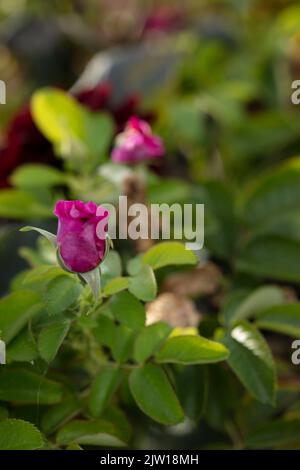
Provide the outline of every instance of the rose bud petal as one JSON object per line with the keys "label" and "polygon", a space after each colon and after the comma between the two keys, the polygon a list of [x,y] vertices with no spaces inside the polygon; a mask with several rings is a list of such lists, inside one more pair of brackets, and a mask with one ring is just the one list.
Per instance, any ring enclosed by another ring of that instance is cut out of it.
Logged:
{"label": "rose bud petal", "polygon": [[57,243],[60,256],[67,269],[73,272],[80,273],[88,272],[98,267],[105,255],[106,249],[106,236],[108,225],[109,212],[104,206],[98,206],[93,202],[89,202],[85,203],[79,200],[71,201],[60,200],[55,205],[54,213],[59,219],[57,235]]}
{"label": "rose bud petal", "polygon": [[153,134],[150,125],[145,121],[133,116],[128,121],[124,131],[116,136],[115,143],[115,147],[112,152],[112,159],[114,162],[133,163],[157,157],[163,156],[164,152],[164,146],[160,137]]}

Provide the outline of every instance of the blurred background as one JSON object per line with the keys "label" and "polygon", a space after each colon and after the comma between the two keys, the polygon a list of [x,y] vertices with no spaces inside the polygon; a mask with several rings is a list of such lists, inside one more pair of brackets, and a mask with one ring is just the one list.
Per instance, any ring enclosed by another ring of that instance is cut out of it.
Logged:
{"label": "blurred background", "polygon": [[[169,0],[54,0],[50,2],[39,0],[0,0],[0,78],[7,84],[7,105],[0,105],[0,194],[13,186],[12,176],[18,167],[26,163],[41,163],[61,168],[61,163],[50,144],[33,123],[29,103],[32,93],[40,87],[52,86],[71,91],[79,102],[93,111],[105,110],[113,117],[116,132],[121,130],[129,117],[134,114],[145,117],[165,142],[166,158],[156,172],[161,179],[148,189],[149,200],[153,202],[195,201],[207,203],[206,245],[210,258],[235,279],[233,261],[240,248],[235,239],[236,230],[233,206],[239,208],[256,181],[279,165],[300,154],[300,106],[291,103],[292,82],[300,78],[300,5],[298,1],[278,0]],[[257,286],[262,277],[275,279],[292,289],[292,294],[298,298],[300,277],[299,264],[300,249],[297,244],[297,257],[287,248],[291,260],[282,269],[273,252],[279,253],[272,240],[266,249],[261,244],[257,252],[242,254],[239,266],[245,275],[239,278],[236,286]],[[31,254],[21,247],[33,245],[36,237],[30,234],[20,237],[15,229],[22,225],[19,212],[6,207],[3,197],[0,204],[0,260],[2,267],[0,277],[0,291],[5,294],[14,274],[25,267]],[[249,222],[255,238],[266,230],[274,236],[288,236],[291,243],[299,243],[300,218],[298,213],[288,224],[283,218],[256,234],[255,208],[258,220],[262,204],[253,209],[253,199],[244,213],[249,209]],[[190,428],[174,428],[164,435],[164,446],[196,445],[201,434],[204,441],[218,441],[218,434],[204,426],[190,434]],[[217,400],[222,401],[217,385],[210,400],[211,422],[223,421],[214,407]],[[160,445],[160,431],[149,424],[146,446]],[[223,299],[209,298],[209,310],[218,310]],[[90,190],[84,195],[100,203],[101,195]],[[278,192],[281,182],[274,191],[282,204],[288,191]],[[224,186],[201,186],[206,180],[221,182]],[[227,412],[235,398],[225,399],[223,404]],[[299,180],[299,160],[294,167],[295,174],[294,183]],[[42,226],[51,228],[55,222],[48,219]],[[196,305],[205,310],[208,301],[201,301]],[[259,420],[261,410],[258,406],[254,419]],[[294,187],[296,204],[300,194]],[[251,419],[251,409],[249,405],[247,419]],[[247,229],[242,240],[247,241]],[[269,202],[274,195],[271,190]]]}

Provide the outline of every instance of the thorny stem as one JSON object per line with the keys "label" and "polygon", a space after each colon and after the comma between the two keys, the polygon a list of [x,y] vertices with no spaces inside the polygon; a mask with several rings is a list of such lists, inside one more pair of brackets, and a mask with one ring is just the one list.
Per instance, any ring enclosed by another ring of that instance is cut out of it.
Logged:
{"label": "thorny stem", "polygon": [[232,441],[235,450],[240,450],[244,448],[244,444],[239,430],[237,426],[234,422],[233,420],[229,420],[225,423],[225,427]]}

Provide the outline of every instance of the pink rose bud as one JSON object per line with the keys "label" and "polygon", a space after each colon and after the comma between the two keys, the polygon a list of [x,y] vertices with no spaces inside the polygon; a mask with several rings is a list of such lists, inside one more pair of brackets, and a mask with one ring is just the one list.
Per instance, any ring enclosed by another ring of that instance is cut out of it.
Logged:
{"label": "pink rose bud", "polygon": [[116,136],[115,147],[112,152],[112,159],[114,162],[133,163],[156,157],[161,157],[164,153],[164,146],[161,138],[153,134],[150,125],[145,121],[133,116],[128,121],[124,131]]}
{"label": "pink rose bud", "polygon": [[98,206],[93,202],[89,202],[85,203],[79,200],[71,201],[60,200],[55,205],[54,213],[58,218],[57,244],[60,256],[67,269],[73,272],[80,273],[84,273],[93,270],[100,264],[104,257],[106,249],[106,237],[109,213],[107,209],[102,206]]}

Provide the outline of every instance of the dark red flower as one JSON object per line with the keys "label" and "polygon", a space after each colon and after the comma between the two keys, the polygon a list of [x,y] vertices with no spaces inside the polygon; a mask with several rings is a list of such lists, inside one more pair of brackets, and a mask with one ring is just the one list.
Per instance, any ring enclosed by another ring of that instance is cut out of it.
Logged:
{"label": "dark red flower", "polygon": [[48,164],[57,164],[58,161],[54,159],[52,147],[46,138],[42,135],[33,122],[29,106],[25,105],[13,119],[8,129],[3,147],[0,151],[0,187],[4,187],[9,186],[8,177],[16,167],[22,164],[32,162],[36,162]]}
{"label": "dark red flower", "polygon": [[157,7],[151,12],[146,19],[144,26],[143,35],[153,34],[170,33],[176,31],[180,29],[184,26],[185,21],[183,11],[180,10],[172,6],[164,5],[163,6]]}
{"label": "dark red flower", "polygon": [[[17,166],[27,163],[42,163],[56,166],[60,166],[60,161],[55,157],[51,143],[44,137],[34,124],[29,105],[25,105],[13,119],[8,128],[3,147],[0,150],[0,187],[5,187],[9,186],[9,176]],[[92,111],[106,110],[112,114],[115,119],[117,131],[122,129],[127,120],[134,114],[140,115],[137,110],[139,102],[137,96],[129,96],[119,107],[114,107],[110,104],[112,91],[111,84],[105,83],[92,88],[81,91],[75,94],[77,100]]]}

